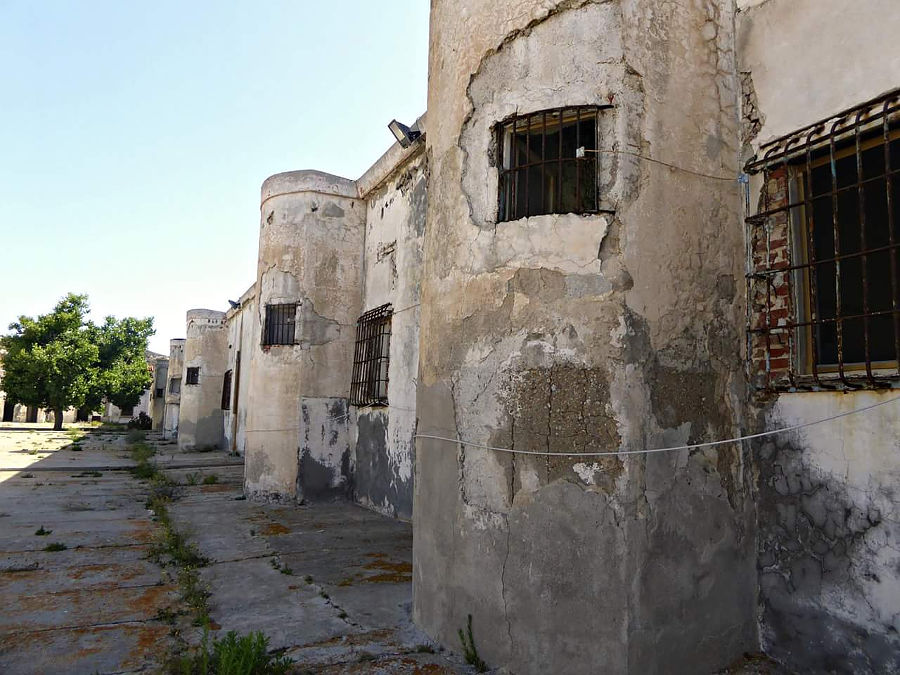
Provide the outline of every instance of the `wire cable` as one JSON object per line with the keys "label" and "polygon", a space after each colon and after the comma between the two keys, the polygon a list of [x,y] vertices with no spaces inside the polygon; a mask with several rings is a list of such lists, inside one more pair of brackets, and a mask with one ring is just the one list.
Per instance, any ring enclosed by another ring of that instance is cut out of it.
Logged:
{"label": "wire cable", "polygon": [[900,396],[891,399],[853,410],[813,421],[776,429],[727,439],[684,445],[647,449],[594,452],[573,452],[569,453],[519,450],[469,442],[459,438],[452,438],[428,434],[417,434],[413,437],[449,442],[476,448],[512,454],[548,456],[581,457],[616,456],[669,452],[705,447],[710,447],[736,443],[748,440],[776,435],[824,423],[877,408],[900,400]]}

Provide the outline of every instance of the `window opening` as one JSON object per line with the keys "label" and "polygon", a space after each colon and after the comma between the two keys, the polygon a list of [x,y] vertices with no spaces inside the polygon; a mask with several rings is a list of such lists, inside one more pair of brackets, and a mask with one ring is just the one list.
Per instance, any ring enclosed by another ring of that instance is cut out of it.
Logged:
{"label": "window opening", "polygon": [[765,145],[763,158],[747,165],[748,172],[764,172],[758,213],[748,217],[748,350],[752,377],[765,389],[851,389],[891,387],[900,377],[900,292],[900,136],[900,89]]}
{"label": "window opening", "polygon": [[199,384],[199,377],[200,367],[188,367],[186,370],[185,384],[190,385],[195,385]]}
{"label": "window opening", "polygon": [[223,386],[221,402],[221,410],[228,410],[230,405],[231,398],[232,378],[232,370],[227,370],[224,375],[223,382]]}
{"label": "window opening", "polygon": [[598,106],[579,106],[544,111],[522,116],[516,116],[498,125],[497,135],[500,163],[498,221],[512,221],[523,217],[554,213],[595,213],[598,209],[598,165],[597,160]]}
{"label": "window opening", "polygon": [[121,416],[133,416],[134,410],[134,405],[127,405],[120,408],[120,412]]}
{"label": "window opening", "polygon": [[353,368],[351,382],[351,403],[358,406],[375,405],[388,405],[388,375],[392,309],[391,304],[386,304],[365,313],[358,319]]}
{"label": "window opening", "polygon": [[297,304],[266,304],[265,324],[263,334],[263,345],[290,345],[295,344],[295,328]]}
{"label": "window opening", "polygon": [[169,394],[176,395],[180,394],[181,386],[181,378],[177,377],[171,379],[169,383]]}

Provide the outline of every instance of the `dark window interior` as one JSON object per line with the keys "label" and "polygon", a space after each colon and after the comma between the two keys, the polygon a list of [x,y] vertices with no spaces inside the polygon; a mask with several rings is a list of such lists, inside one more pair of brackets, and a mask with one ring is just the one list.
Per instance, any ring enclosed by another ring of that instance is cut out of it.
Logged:
{"label": "dark window interior", "polygon": [[200,367],[188,367],[186,370],[186,375],[185,384],[190,385],[197,385],[199,382],[199,377]]}
{"label": "dark window interior", "polygon": [[169,383],[169,394],[176,395],[180,394],[181,386],[181,378],[172,378]]}
{"label": "dark window interior", "polygon": [[232,378],[232,369],[225,372],[223,380],[223,386],[221,404],[221,409],[228,410],[229,408],[231,398]]}
{"label": "dark window interior", "polygon": [[598,206],[597,183],[597,107],[574,107],[545,111],[515,118],[498,125],[498,146],[501,159],[499,208],[498,221],[507,221],[529,216],[556,213],[596,213]]}
{"label": "dark window interior", "polygon": [[364,314],[358,319],[354,359],[351,382],[351,403],[358,406],[373,405],[388,405],[388,376],[392,307],[387,303]]}
{"label": "dark window interior", "polygon": [[120,408],[121,416],[132,416],[134,412],[134,405],[127,405]]}
{"label": "dark window interior", "polygon": [[[860,148],[859,158],[853,145],[851,153],[838,154],[834,162],[834,175],[830,160],[812,167],[807,177],[805,169],[800,176],[809,195],[811,218],[807,226],[807,250],[813,249],[808,262],[813,263],[809,281],[810,295],[805,304],[816,308],[816,319],[822,322],[815,331],[817,363],[825,365],[837,364],[839,337],[844,364],[895,360],[895,326],[893,313],[892,260],[896,271],[900,269],[900,250],[891,247],[892,241],[900,243],[900,176],[892,176],[890,197],[887,190],[885,143],[877,139]],[[900,167],[900,138],[889,141],[888,160],[893,171]]]}
{"label": "dark window interior", "polygon": [[297,303],[289,304],[272,304],[266,305],[266,312],[263,336],[263,345],[291,345],[295,343],[295,327]]}

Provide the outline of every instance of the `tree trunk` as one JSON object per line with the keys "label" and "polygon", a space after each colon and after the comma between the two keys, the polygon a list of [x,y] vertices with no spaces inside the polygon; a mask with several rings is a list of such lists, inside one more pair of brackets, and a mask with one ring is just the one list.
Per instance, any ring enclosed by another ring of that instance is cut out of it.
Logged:
{"label": "tree trunk", "polygon": [[62,430],[63,424],[63,411],[60,407],[54,410],[54,430]]}

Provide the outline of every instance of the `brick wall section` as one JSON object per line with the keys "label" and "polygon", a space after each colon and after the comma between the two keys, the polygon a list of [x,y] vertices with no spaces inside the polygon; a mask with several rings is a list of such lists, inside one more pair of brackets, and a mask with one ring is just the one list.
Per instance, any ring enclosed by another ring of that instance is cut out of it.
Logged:
{"label": "brick wall section", "polygon": [[760,213],[779,208],[785,208],[761,221],[751,222],[748,226],[751,251],[751,276],[749,286],[750,330],[765,330],[765,332],[750,334],[750,375],[755,386],[762,389],[787,387],[792,385],[792,355],[796,355],[797,345],[791,343],[791,330],[784,327],[795,322],[790,284],[790,273],[786,271],[756,277],[758,273],[786,268],[791,265],[789,243],[790,229],[788,204],[789,197],[787,168],[783,166],[767,172],[757,208]]}

